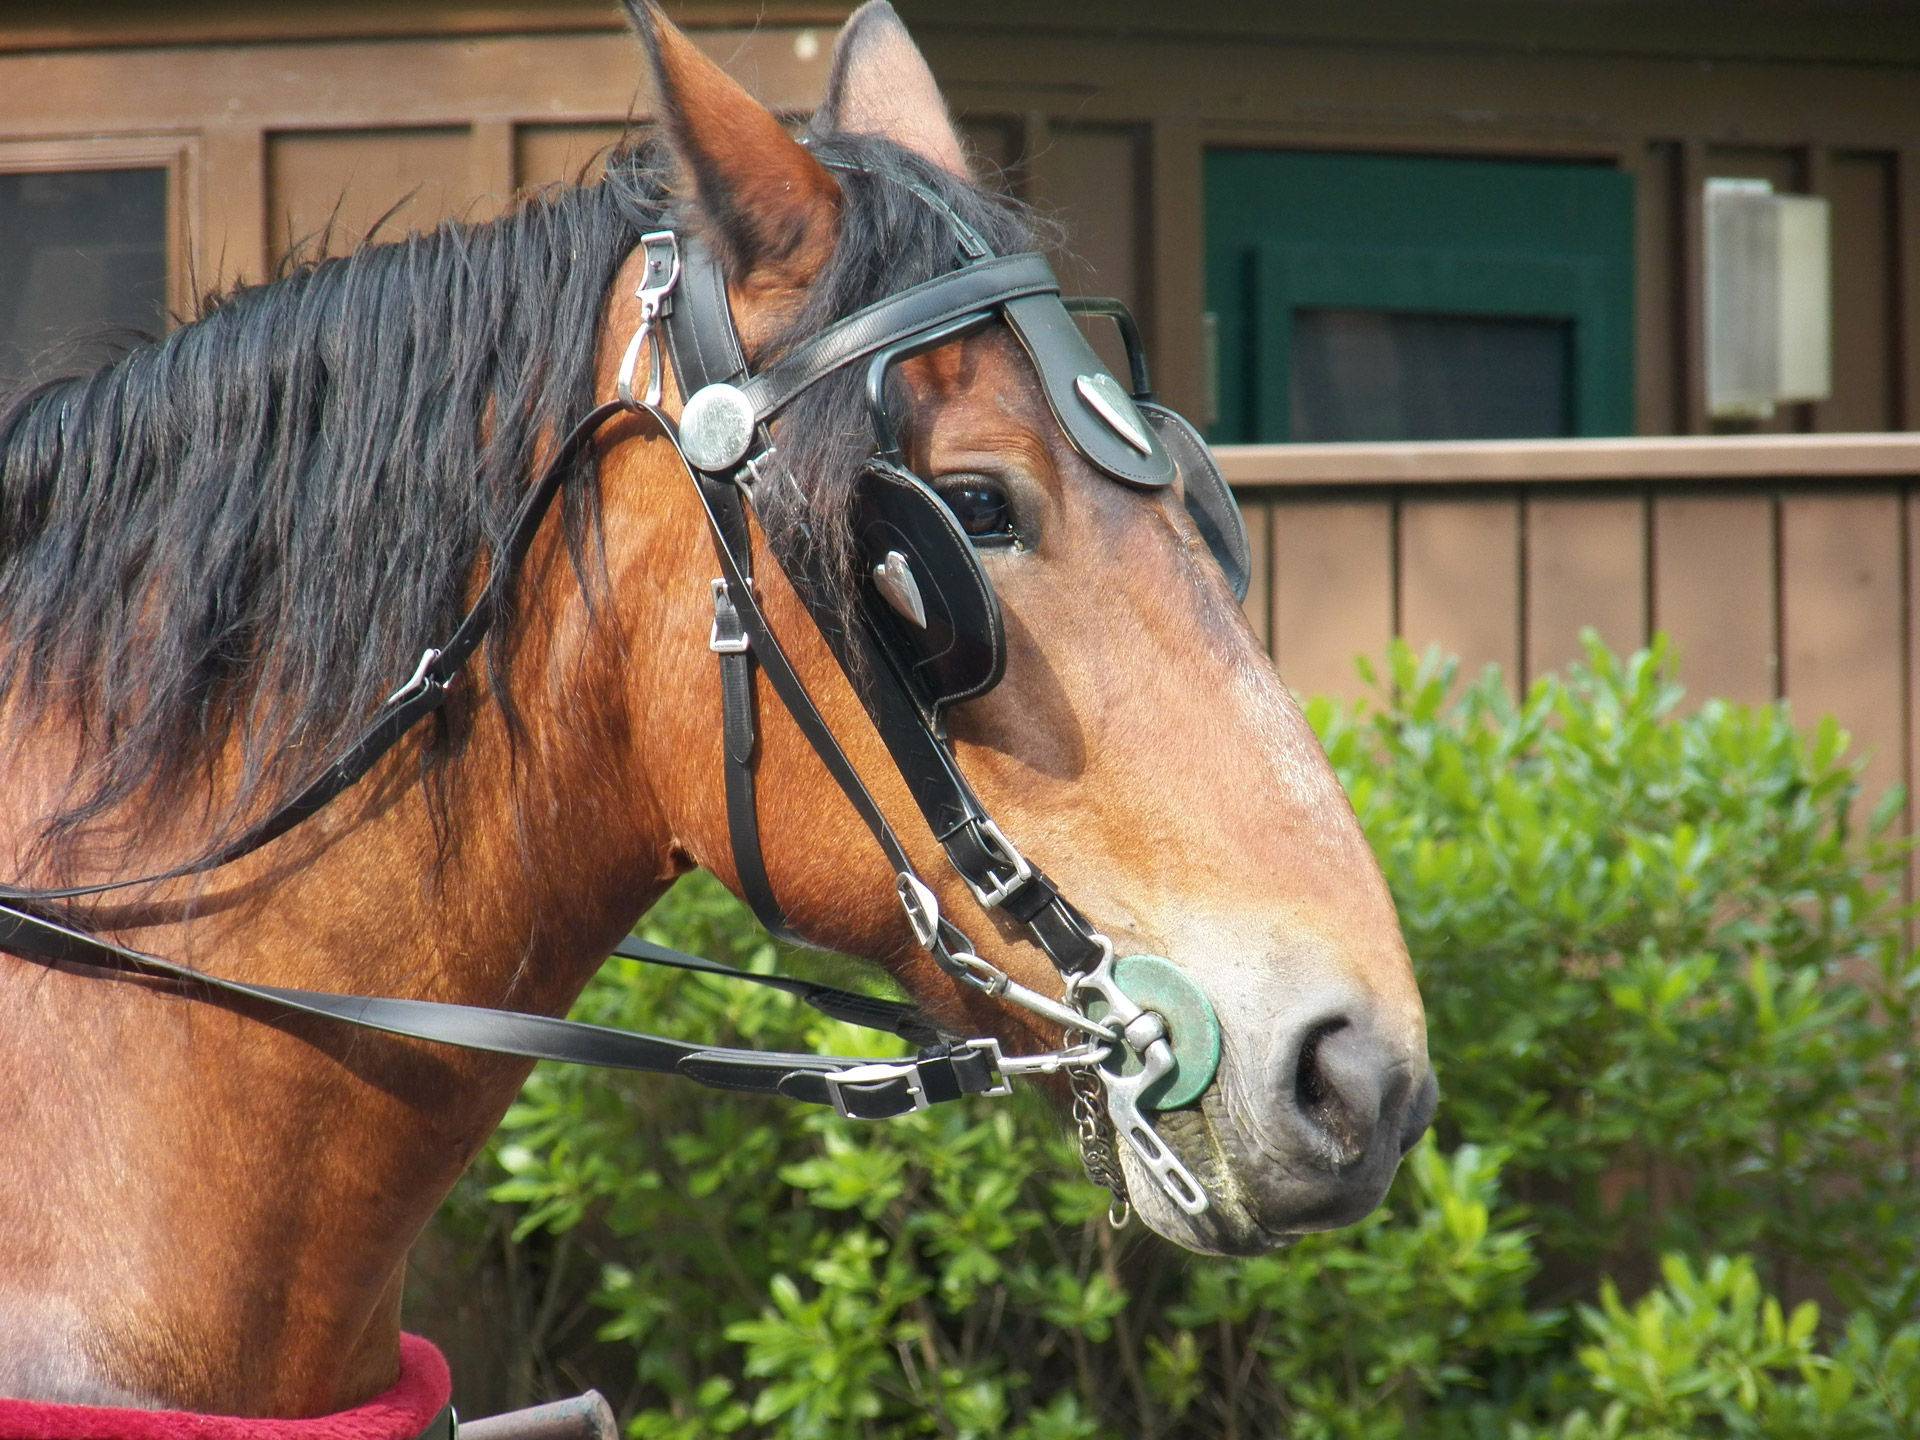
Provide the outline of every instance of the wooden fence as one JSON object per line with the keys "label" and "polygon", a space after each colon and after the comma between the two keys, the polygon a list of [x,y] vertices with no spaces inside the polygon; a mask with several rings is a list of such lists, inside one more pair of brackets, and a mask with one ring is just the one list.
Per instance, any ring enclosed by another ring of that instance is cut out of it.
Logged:
{"label": "wooden fence", "polygon": [[1458,653],[1472,669],[1497,661],[1513,686],[1578,656],[1580,629],[1592,625],[1616,650],[1637,647],[1658,630],[1671,636],[1690,697],[1760,702],[1786,697],[1803,724],[1831,713],[1869,756],[1869,792],[1915,777],[1920,586],[1920,433],[1220,447],[1221,467],[1243,503],[1256,560],[1248,613],[1296,693],[1359,694],[1355,655],[1379,656],[1392,636]]}

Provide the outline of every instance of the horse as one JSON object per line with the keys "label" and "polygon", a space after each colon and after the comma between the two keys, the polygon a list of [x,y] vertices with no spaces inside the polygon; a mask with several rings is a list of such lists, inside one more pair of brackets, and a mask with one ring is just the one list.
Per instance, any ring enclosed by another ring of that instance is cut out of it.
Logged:
{"label": "horse", "polygon": [[[752,498],[735,598],[753,604],[905,857],[890,863],[802,723],[759,688],[751,776],[760,840],[747,863],[728,818],[714,528],[683,455],[695,430],[682,375],[663,363],[649,240],[668,227],[702,246],[748,365],[762,372],[852,315],[952,271],[958,234],[1007,257],[1036,249],[1036,220],[976,175],[927,65],[884,0],[868,4],[842,30],[821,109],[796,138],[644,0],[628,0],[657,94],[662,134],[617,150],[600,182],[524,196],[507,214],[312,263],[210,302],[197,317],[96,371],[23,391],[0,418],[0,877],[55,891],[156,874],[147,884],[39,906],[72,930],[230,982],[562,1016],[600,963],[679,876],[702,866],[745,896],[756,864],[793,933],[879,964],[944,1028],[992,1038],[995,1054],[1062,1053],[1062,976],[1024,926],[945,860],[834,630],[884,580],[901,615],[917,594],[900,575],[869,577],[853,531],[873,397],[842,369],[792,400],[736,488]],[[1251,629],[1188,503],[1195,474],[1156,486],[1117,483],[1069,435],[1001,311],[906,354],[874,384],[947,529],[967,536],[1004,625],[994,684],[944,707],[930,727],[1006,835],[1044,866],[1106,949],[1157,955],[1219,1015],[1218,1074],[1150,1127],[1205,1196],[1188,1206],[1122,1144],[1118,1163],[1145,1224],[1193,1251],[1252,1254],[1368,1214],[1435,1107],[1421,1005],[1389,892],[1328,762]],[[532,1061],[354,1028],[241,991],[31,956],[0,952],[0,1395],[21,1400],[299,1419],[360,1406],[399,1375],[401,1283],[408,1249],[506,1109]],[[493,606],[483,651],[351,789],[228,863],[191,866],[284,805],[360,728],[480,597]],[[958,985],[927,931],[935,914],[985,914],[969,956],[996,984]],[[515,516],[542,465],[561,476],[559,508],[515,554]],[[568,448],[570,426],[625,391],[643,354],[658,389]],[[1131,409],[1102,411],[1124,439]]]}

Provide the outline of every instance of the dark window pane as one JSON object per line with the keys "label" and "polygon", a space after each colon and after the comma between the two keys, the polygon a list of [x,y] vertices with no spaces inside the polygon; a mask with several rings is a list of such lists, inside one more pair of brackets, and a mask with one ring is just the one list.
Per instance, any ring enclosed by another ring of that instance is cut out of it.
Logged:
{"label": "dark window pane", "polygon": [[1302,308],[1293,312],[1291,347],[1291,438],[1296,441],[1391,440],[1552,437],[1572,434],[1570,322],[1557,319],[1443,315],[1354,309]]}
{"label": "dark window pane", "polygon": [[96,339],[103,330],[118,328],[158,333],[164,322],[166,290],[166,172],[161,168],[0,174],[0,378],[20,379],[33,373],[36,362],[95,364],[113,353]]}

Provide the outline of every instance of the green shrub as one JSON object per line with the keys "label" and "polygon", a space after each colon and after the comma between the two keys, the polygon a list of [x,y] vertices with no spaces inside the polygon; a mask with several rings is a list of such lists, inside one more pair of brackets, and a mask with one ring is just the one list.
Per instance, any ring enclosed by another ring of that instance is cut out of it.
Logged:
{"label": "green shrub", "polygon": [[[539,1295],[506,1321],[531,1330],[526,1389],[598,1383],[624,1407],[633,1436],[1355,1437],[1920,1436],[1920,1285],[1908,1182],[1920,1111],[1907,1068],[1917,971],[1900,942],[1898,796],[1856,826],[1857,772],[1831,723],[1801,735],[1783,711],[1709,704],[1684,715],[1660,649],[1620,661],[1595,645],[1587,662],[1511,701],[1491,673],[1455,698],[1452,666],[1396,648],[1375,706],[1309,708],[1391,882],[1426,997],[1443,1102],[1437,1134],[1410,1154],[1384,1208],[1360,1226],[1251,1261],[1192,1258],[1132,1226],[1114,1233],[1059,1121],[1038,1101],[968,1103],[866,1127],[782,1101],[694,1092],[673,1082],[541,1067],[441,1225],[465,1239],[513,1230],[493,1261],[540,1275]],[[880,1055],[895,1048],[761,990],[613,961],[581,999],[580,1017],[725,1043]],[[679,884],[642,927],[647,936],[756,968],[856,974],[822,957],[780,954],[711,880]],[[1819,1310],[1765,1293],[1824,1284],[1852,1311],[1821,1328]]]}
{"label": "green shrub", "polygon": [[1320,701],[1309,708],[1386,872],[1419,973],[1442,1090],[1441,1133],[1510,1150],[1509,1180],[1553,1252],[1591,1267],[1641,1264],[1662,1251],[1754,1250],[1777,1278],[1810,1269],[1849,1284],[1912,1252],[1911,1162],[1920,1115],[1906,1068],[1916,970],[1901,942],[1899,900],[1906,847],[1888,838],[1904,796],[1892,793],[1856,828],[1857,768],[1831,719],[1802,735],[1783,706],[1748,708],[1711,701],[1685,716],[1661,646],[1621,661],[1591,642],[1588,664],[1537,682],[1516,706],[1492,672],[1451,703],[1454,666],[1398,647],[1389,658],[1390,704],[1351,713]]}

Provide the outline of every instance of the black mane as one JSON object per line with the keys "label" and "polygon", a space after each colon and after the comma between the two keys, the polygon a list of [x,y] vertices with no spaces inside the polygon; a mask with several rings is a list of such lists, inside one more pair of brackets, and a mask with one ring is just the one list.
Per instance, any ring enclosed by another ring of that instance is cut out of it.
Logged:
{"label": "black mane", "polygon": [[[670,205],[664,153],[650,144],[613,155],[603,183],[542,192],[491,223],[460,223],[299,268],[275,283],[236,291],[175,332],[88,375],[34,387],[0,411],[0,707],[16,734],[39,722],[82,739],[65,803],[42,833],[56,843],[111,815],[137,837],[147,816],[206,791],[213,758],[236,746],[241,770],[210,820],[214,838],[293,792],[335,753],[461,614],[471,579],[498,548],[541,450],[591,406],[599,323],[614,272]],[[936,191],[1003,253],[1032,243],[1019,207],[948,177],[886,142],[837,135],[812,141],[820,156],[866,166],[868,174],[835,169],[845,197],[836,252],[780,347],[872,302],[952,267],[957,256],[947,223],[892,177],[904,173]],[[814,545],[843,560],[846,498],[869,440],[855,376],[840,375],[797,402],[776,428],[781,474],[758,504],[776,546]],[[580,574],[598,511],[589,461],[566,497],[565,520]],[[488,645],[491,693],[512,715],[510,645]],[[428,751],[436,763],[457,747],[458,727],[441,723]]]}

